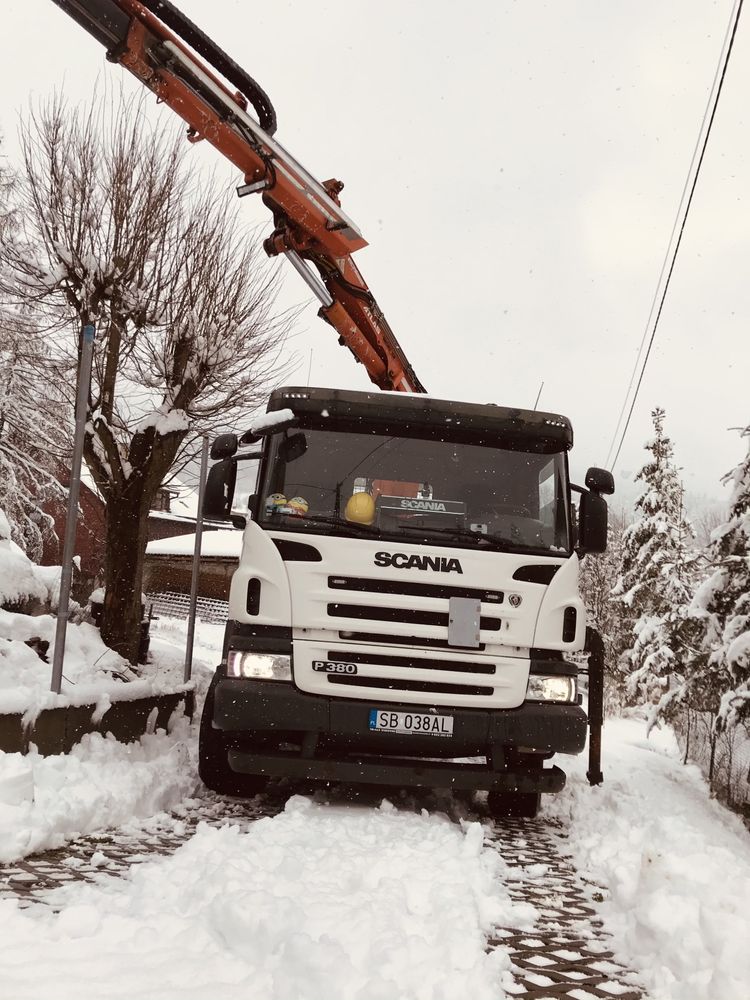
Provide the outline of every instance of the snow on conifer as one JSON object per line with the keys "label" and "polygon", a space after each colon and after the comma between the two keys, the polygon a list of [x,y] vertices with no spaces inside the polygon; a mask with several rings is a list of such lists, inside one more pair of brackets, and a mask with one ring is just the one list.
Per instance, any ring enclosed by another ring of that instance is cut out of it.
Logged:
{"label": "snow on conifer", "polygon": [[643,491],[635,504],[636,520],[623,532],[620,576],[612,591],[613,597],[622,605],[625,630],[631,635],[631,644],[621,657],[619,666],[625,675],[629,694],[634,699],[659,702],[670,685],[669,677],[681,668],[675,653],[686,607],[691,597],[689,568],[693,558],[687,547],[695,535],[683,509],[683,489],[674,460],[672,443],[664,432],[665,410],[657,408],[652,411],[655,436],[644,445],[651,456],[636,476],[643,484]]}
{"label": "snow on conifer", "polygon": [[[697,589],[690,608],[691,616],[699,627],[697,647],[689,665],[688,686],[692,692],[701,692],[704,701],[708,698],[714,702],[709,707],[718,712],[717,727],[722,729],[750,719],[750,448],[743,461],[722,480],[732,486],[728,520],[713,531],[707,554],[713,571]],[[750,425],[740,433],[750,442]]]}

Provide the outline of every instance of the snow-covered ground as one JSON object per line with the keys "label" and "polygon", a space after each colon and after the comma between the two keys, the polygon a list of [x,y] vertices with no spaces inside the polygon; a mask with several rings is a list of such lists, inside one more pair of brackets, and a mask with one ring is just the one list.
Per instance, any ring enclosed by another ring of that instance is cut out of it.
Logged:
{"label": "snow-covered ground", "polygon": [[[103,877],[97,886],[69,885],[51,895],[61,914],[20,912],[0,902],[3,942],[0,975],[5,995],[20,1000],[54,995],[58,998],[161,998],[167,1000],[256,997],[265,1000],[339,1000],[404,997],[496,999],[506,955],[484,953],[485,934],[497,921],[529,922],[530,908],[511,903],[502,884],[502,861],[482,848],[482,827],[472,823],[464,831],[443,817],[403,813],[383,805],[380,809],[322,806],[294,796],[281,816],[258,820],[243,834],[235,827],[203,827],[172,857],[136,866],[127,879]],[[34,953],[33,976],[19,958]]]}
{"label": "snow-covered ground", "polygon": [[[77,836],[168,811],[195,792],[198,782],[195,765],[196,727],[181,719],[170,734],[161,732],[146,736],[137,744],[123,744],[97,733],[86,736],[70,755],[44,757],[35,752],[25,755],[0,753],[0,864],[46,848],[57,847]],[[43,705],[102,701],[105,708],[110,697],[136,696],[182,687],[186,626],[185,621],[164,618],[154,622],[150,659],[143,681],[129,676],[128,683],[118,682],[105,670],[111,661],[119,670],[127,669],[122,659],[102,645],[97,629],[87,625],[68,626],[63,692],[59,697],[49,693],[50,666],[20,641],[0,638],[0,711],[36,712]],[[200,703],[220,653],[223,627],[199,622],[195,637],[192,680]],[[0,611],[0,630],[14,637],[14,627],[22,639],[29,630],[38,636],[55,627],[51,616],[29,617]]]}
{"label": "snow-covered ground", "polygon": [[600,908],[607,929],[613,936],[619,956],[640,974],[652,1000],[746,1000],[750,995],[750,834],[738,817],[709,797],[707,786],[697,766],[683,766],[671,729],[656,730],[646,739],[646,720],[609,720],[604,729],[605,784],[595,789],[587,787],[584,758],[578,758],[569,769],[569,784],[560,796],[546,799],[545,815],[565,822],[569,848],[580,873],[607,888],[607,898]]}
{"label": "snow-covered ground", "polygon": [[[51,896],[60,913],[40,907],[21,910],[14,901],[0,900],[0,994],[14,1000],[47,996],[179,1000],[215,996],[291,1000],[330,998],[501,998],[509,960],[503,949],[484,953],[485,936],[495,923],[532,927],[534,908],[510,901],[505,887],[503,857],[483,848],[480,822],[453,823],[444,815],[391,807],[335,804],[294,796],[280,815],[259,820],[247,829],[202,827],[173,856],[135,865],[125,879],[102,874],[96,886],[73,882]],[[584,877],[604,887],[604,901],[597,905],[618,957],[638,974],[651,1000],[746,1000],[750,992],[750,836],[739,819],[711,800],[698,770],[682,766],[670,731],[657,731],[647,740],[642,719],[609,722],[605,728],[605,785],[591,790],[585,780],[585,759],[564,759],[570,784],[558,797],[544,797],[542,821],[565,834],[561,841]],[[6,859],[108,825],[132,824],[201,794],[195,771],[195,725],[152,736],[129,748],[95,736],[66,758],[0,758],[0,842]],[[214,625],[198,627],[198,688],[204,688],[221,630]],[[183,642],[180,622],[159,622],[162,642]]]}
{"label": "snow-covered ground", "polygon": [[[135,668],[102,642],[98,629],[87,623],[69,623],[66,632],[61,694],[51,693],[51,663],[58,620],[51,614],[11,612],[0,606],[0,714],[23,713],[25,725],[31,723],[43,709],[79,705],[94,704],[98,713],[104,715],[112,702],[183,690],[185,622],[165,623],[163,630],[154,629],[149,664]],[[0,604],[37,601],[41,607],[55,606],[59,594],[60,567],[42,567],[35,564],[3,534],[8,532],[7,520],[0,520]],[[220,628],[206,634],[212,645],[208,662],[214,664],[216,643],[221,648]]]}
{"label": "snow-covered ground", "polygon": [[194,741],[185,719],[170,735],[160,733],[143,737],[139,743],[125,745],[97,734],[87,735],[71,754],[46,757],[33,753],[26,756],[0,753],[0,863],[6,863],[43,849],[58,847],[80,835],[150,817],[159,812],[173,808],[195,791],[196,779],[190,759],[189,746]]}

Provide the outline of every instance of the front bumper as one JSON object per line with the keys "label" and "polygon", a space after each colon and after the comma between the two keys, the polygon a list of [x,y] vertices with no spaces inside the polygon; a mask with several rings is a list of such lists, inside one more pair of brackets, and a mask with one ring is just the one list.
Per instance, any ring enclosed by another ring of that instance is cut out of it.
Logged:
{"label": "front bumper", "polygon": [[[500,788],[511,791],[555,792],[564,786],[565,776],[558,768],[526,767],[509,763],[562,753],[577,754],[585,747],[587,715],[579,705],[527,703],[515,709],[492,710],[439,708],[326,697],[301,693],[291,684],[218,677],[214,695],[214,726],[224,732],[230,765],[234,771],[280,777],[369,782],[398,785],[420,785],[429,787]],[[384,707],[392,711],[449,713],[453,718],[453,737],[445,738],[369,731],[369,710]],[[456,763],[455,758],[486,756],[488,764]]]}

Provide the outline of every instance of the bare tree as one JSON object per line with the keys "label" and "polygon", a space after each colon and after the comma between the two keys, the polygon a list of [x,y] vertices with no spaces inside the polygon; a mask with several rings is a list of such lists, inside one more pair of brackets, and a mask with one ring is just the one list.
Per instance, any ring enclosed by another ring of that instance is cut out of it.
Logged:
{"label": "bare tree", "polygon": [[281,372],[280,349],[292,317],[273,317],[277,273],[263,259],[212,182],[193,187],[184,168],[182,144],[162,127],[147,125],[139,101],[121,101],[83,111],[69,108],[57,99],[30,116],[22,129],[23,168],[20,209],[23,241],[8,248],[8,261],[24,305],[33,311],[54,342],[54,371],[72,399],[83,324],[94,323],[97,333],[84,456],[106,504],[105,600],[101,635],[110,646],[134,662],[137,656],[141,602],[141,586],[149,506],[178,455],[190,440],[257,407]]}

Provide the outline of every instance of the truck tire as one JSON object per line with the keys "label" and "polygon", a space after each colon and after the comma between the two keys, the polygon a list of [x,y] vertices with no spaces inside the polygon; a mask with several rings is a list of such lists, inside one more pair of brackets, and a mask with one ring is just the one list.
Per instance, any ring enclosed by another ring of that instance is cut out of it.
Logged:
{"label": "truck tire", "polygon": [[228,765],[226,742],[222,731],[213,727],[214,699],[214,692],[218,677],[214,676],[207,692],[201,717],[199,732],[199,775],[203,783],[210,789],[220,794],[241,797],[252,797],[263,791],[268,781],[267,777],[235,773]]}
{"label": "truck tire", "polygon": [[499,789],[491,789],[488,794],[488,808],[491,815],[495,818],[505,818],[509,817],[524,818],[532,818],[536,817],[540,802],[540,793],[504,792]]}

